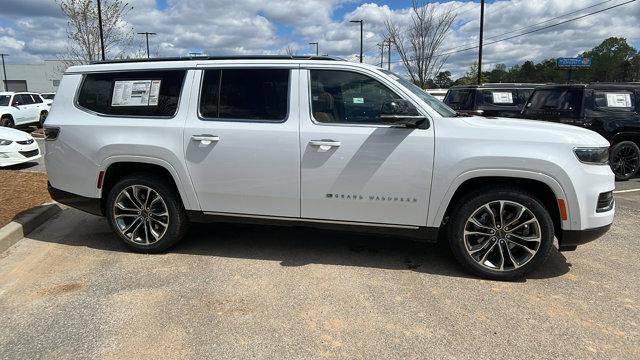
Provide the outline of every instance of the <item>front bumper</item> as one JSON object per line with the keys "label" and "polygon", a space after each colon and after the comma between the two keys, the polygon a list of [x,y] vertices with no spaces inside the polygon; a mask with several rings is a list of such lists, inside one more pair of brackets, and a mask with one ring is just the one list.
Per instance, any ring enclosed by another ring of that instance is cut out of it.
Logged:
{"label": "front bumper", "polygon": [[35,140],[31,144],[25,145],[21,145],[14,142],[12,144],[5,146],[0,146],[0,167],[15,165],[35,160],[43,157]]}
{"label": "front bumper", "polygon": [[578,246],[592,241],[600,237],[606,233],[610,228],[611,224],[599,227],[581,230],[563,230],[561,236],[559,240],[559,251],[574,251]]}

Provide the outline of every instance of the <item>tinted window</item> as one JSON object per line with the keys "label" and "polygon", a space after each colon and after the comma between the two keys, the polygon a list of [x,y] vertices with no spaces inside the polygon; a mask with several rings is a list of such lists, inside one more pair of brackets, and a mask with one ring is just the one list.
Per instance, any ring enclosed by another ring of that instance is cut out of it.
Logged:
{"label": "tinted window", "polygon": [[503,106],[515,106],[517,99],[517,94],[516,90],[506,89],[498,89],[494,90],[481,90],[480,93],[482,98],[482,102],[486,105]]}
{"label": "tinted window", "polygon": [[609,111],[635,111],[635,94],[629,91],[596,91],[594,94],[594,108]]}
{"label": "tinted window", "polygon": [[380,117],[380,111],[383,103],[400,97],[379,82],[365,75],[344,71],[318,70],[311,70],[311,82],[312,110],[313,116],[318,122],[334,123],[369,124],[382,124]]}
{"label": "tinted window", "polygon": [[9,104],[11,97],[10,95],[0,95],[0,106],[9,106]]}
{"label": "tinted window", "polygon": [[31,94],[31,96],[33,99],[35,103],[43,103],[43,101],[41,97],[39,95],[35,94]]}
{"label": "tinted window", "polygon": [[255,120],[278,121],[284,120],[287,116],[288,109],[289,69],[224,69],[220,70],[205,70],[202,86],[200,102],[200,113],[203,117],[210,118],[246,120]]}
{"label": "tinted window", "polygon": [[43,99],[52,100],[54,99],[55,94],[41,94],[41,96]]}
{"label": "tinted window", "polygon": [[26,105],[33,104],[34,102],[30,95],[26,94],[16,94],[14,97],[14,104]]}
{"label": "tinted window", "polygon": [[175,115],[177,108],[185,74],[185,70],[172,70],[168,71],[143,71],[93,74],[86,74],[78,99],[78,104],[82,107],[103,114],[111,115],[168,117]]}
{"label": "tinted window", "polygon": [[444,103],[450,106],[454,109],[459,110],[471,110],[474,108],[475,98],[475,89],[453,89],[449,90],[445,98]]}
{"label": "tinted window", "polygon": [[582,97],[582,89],[545,89],[543,90],[536,90],[533,94],[527,106],[528,110],[544,111],[547,110],[559,110],[580,112]]}

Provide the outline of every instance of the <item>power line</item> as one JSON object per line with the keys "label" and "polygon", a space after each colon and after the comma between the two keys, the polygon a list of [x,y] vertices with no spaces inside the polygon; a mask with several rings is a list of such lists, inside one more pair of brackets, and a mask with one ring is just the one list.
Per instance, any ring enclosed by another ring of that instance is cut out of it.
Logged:
{"label": "power line", "polygon": [[[545,20],[541,22],[520,28],[515,30],[500,34],[491,36],[486,38],[486,40],[493,39],[506,35],[518,32],[544,24],[552,21],[590,9],[604,4],[614,0],[607,0],[589,6],[581,9],[570,12]],[[453,50],[470,45],[475,44],[475,42],[467,43],[455,46],[443,51],[448,51]],[[476,20],[477,19],[472,19],[460,25],[461,26]]]}
{"label": "power line", "polygon": [[[489,42],[484,44],[484,46],[490,45],[509,40],[533,33],[537,32],[558,26],[574,21],[578,20],[610,10],[636,1],[638,0],[630,0],[625,2],[583,15],[570,19],[557,23],[546,26],[519,34],[511,36],[501,39]],[[476,45],[471,47],[466,48],[434,55],[433,57],[439,57],[446,56],[466,51],[477,49],[480,46]],[[400,62],[403,60],[399,60],[393,62]],[[415,60],[414,58],[409,60]]]}

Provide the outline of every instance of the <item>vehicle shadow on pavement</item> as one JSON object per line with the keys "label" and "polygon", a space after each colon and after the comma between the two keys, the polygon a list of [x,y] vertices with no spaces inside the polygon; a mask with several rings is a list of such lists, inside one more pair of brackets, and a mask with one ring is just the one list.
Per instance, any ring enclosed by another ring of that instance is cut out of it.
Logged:
{"label": "vehicle shadow on pavement", "polygon": [[[446,244],[422,243],[403,238],[349,233],[300,227],[283,227],[255,225],[218,223],[216,224],[193,224],[187,236],[179,243],[166,252],[173,253],[218,257],[278,261],[281,266],[296,267],[314,264],[363,267],[393,270],[409,270],[414,272],[466,278],[474,278],[456,263]],[[110,230],[105,219],[87,215],[83,222],[87,225],[79,227],[63,236],[47,237],[45,232],[36,232],[28,237],[36,240],[74,246],[83,246],[106,251],[131,252]],[[529,275],[529,279],[551,278],[563,275],[569,271],[570,266],[565,257],[554,248],[545,264],[538,270]]]}
{"label": "vehicle shadow on pavement", "polygon": [[0,169],[5,170],[12,170],[17,171],[24,170],[28,170],[39,165],[38,162],[32,161],[14,165],[7,166]]}

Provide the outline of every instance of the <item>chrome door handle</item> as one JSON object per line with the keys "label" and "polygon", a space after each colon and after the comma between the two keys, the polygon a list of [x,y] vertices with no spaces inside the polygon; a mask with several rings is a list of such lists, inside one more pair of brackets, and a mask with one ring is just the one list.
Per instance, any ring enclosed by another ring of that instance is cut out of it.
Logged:
{"label": "chrome door handle", "polygon": [[341,142],[327,139],[323,139],[321,140],[312,140],[308,143],[313,146],[330,147],[339,147],[341,144]]}
{"label": "chrome door handle", "polygon": [[207,134],[203,134],[201,135],[194,135],[190,138],[194,141],[198,141],[202,144],[204,145],[208,145],[212,143],[213,142],[217,142],[220,140],[219,136],[211,135]]}

